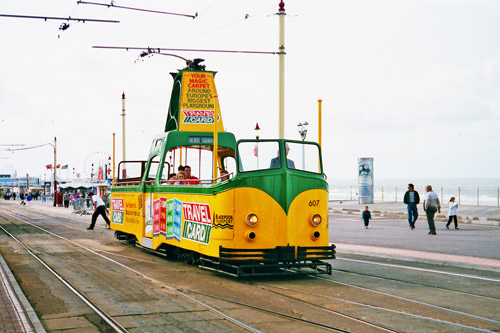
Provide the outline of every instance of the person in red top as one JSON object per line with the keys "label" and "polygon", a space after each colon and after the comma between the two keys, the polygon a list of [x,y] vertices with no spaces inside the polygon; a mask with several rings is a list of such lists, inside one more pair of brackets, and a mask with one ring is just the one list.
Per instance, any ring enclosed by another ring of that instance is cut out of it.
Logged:
{"label": "person in red top", "polygon": [[184,172],[186,176],[186,178],[185,183],[189,185],[199,185],[200,183],[200,182],[199,178],[196,177],[191,175],[191,167],[186,165],[184,168]]}

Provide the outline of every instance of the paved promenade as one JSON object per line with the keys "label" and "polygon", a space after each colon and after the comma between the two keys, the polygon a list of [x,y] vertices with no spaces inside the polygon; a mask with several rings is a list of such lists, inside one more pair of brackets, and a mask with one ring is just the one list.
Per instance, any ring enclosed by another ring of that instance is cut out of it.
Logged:
{"label": "paved promenade", "polygon": [[[427,225],[425,213],[419,204],[419,217],[416,231],[408,228],[406,205],[402,203],[388,202],[363,205],[353,201],[329,202],[330,213],[335,214],[331,223],[330,240],[336,244],[338,253],[346,253],[398,259],[496,271],[500,272],[500,257],[498,250],[500,243],[500,207],[461,205],[458,210],[458,217],[460,230],[446,230],[444,225],[447,220],[448,206],[436,218],[437,237],[427,235]],[[361,211],[368,205],[373,217],[368,231],[362,226]]]}
{"label": "paved promenade", "polygon": [[[392,216],[396,217],[407,218],[407,207],[404,203],[398,202],[376,202],[372,204],[360,204],[356,201],[337,201],[329,203],[330,212],[352,214],[360,214],[364,207],[368,205],[372,215],[379,216]],[[500,207],[488,206],[464,205],[459,205],[457,215],[459,223],[468,224],[476,224],[500,226]],[[444,203],[442,206],[441,214],[436,214],[436,221],[448,220],[448,204]],[[425,212],[423,211],[422,204],[418,206],[419,213],[421,218],[425,219]]]}

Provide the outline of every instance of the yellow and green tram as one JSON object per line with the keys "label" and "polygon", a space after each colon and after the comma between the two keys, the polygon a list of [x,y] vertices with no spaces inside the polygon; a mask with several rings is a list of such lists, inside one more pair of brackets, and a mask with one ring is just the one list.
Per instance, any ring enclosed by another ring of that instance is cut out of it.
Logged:
{"label": "yellow and green tram", "polygon": [[[118,167],[118,177],[111,190],[111,226],[117,238],[175,257],[204,268],[237,276],[313,273],[331,274],[331,265],[324,260],[335,258],[335,247],[328,242],[328,186],[322,169],[321,150],[316,143],[291,140],[236,140],[234,134],[224,131],[213,78],[216,73],[197,68],[187,68],[174,74],[174,85],[164,134],[155,135],[147,161],[121,161]],[[189,164],[196,176],[185,184],[168,178],[177,171],[177,166]],[[228,175],[220,174],[227,169]]]}

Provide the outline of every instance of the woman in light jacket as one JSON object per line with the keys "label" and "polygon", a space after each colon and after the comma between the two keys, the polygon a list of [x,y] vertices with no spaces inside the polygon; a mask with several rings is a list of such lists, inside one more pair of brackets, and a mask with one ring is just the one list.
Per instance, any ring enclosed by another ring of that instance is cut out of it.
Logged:
{"label": "woman in light jacket", "polygon": [[452,220],[454,221],[455,229],[459,229],[458,227],[457,216],[458,202],[455,202],[455,197],[451,197],[450,201],[449,202],[449,215],[448,213],[449,218],[447,224],[446,223],[446,228],[449,229],[449,225],[450,225]]}

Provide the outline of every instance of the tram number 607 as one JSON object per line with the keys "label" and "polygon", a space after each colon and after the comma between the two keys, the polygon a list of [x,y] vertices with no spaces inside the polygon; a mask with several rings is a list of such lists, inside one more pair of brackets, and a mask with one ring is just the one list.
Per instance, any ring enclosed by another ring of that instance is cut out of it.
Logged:
{"label": "tram number 607", "polygon": [[309,206],[318,206],[320,201],[321,200],[310,200],[309,202]]}

